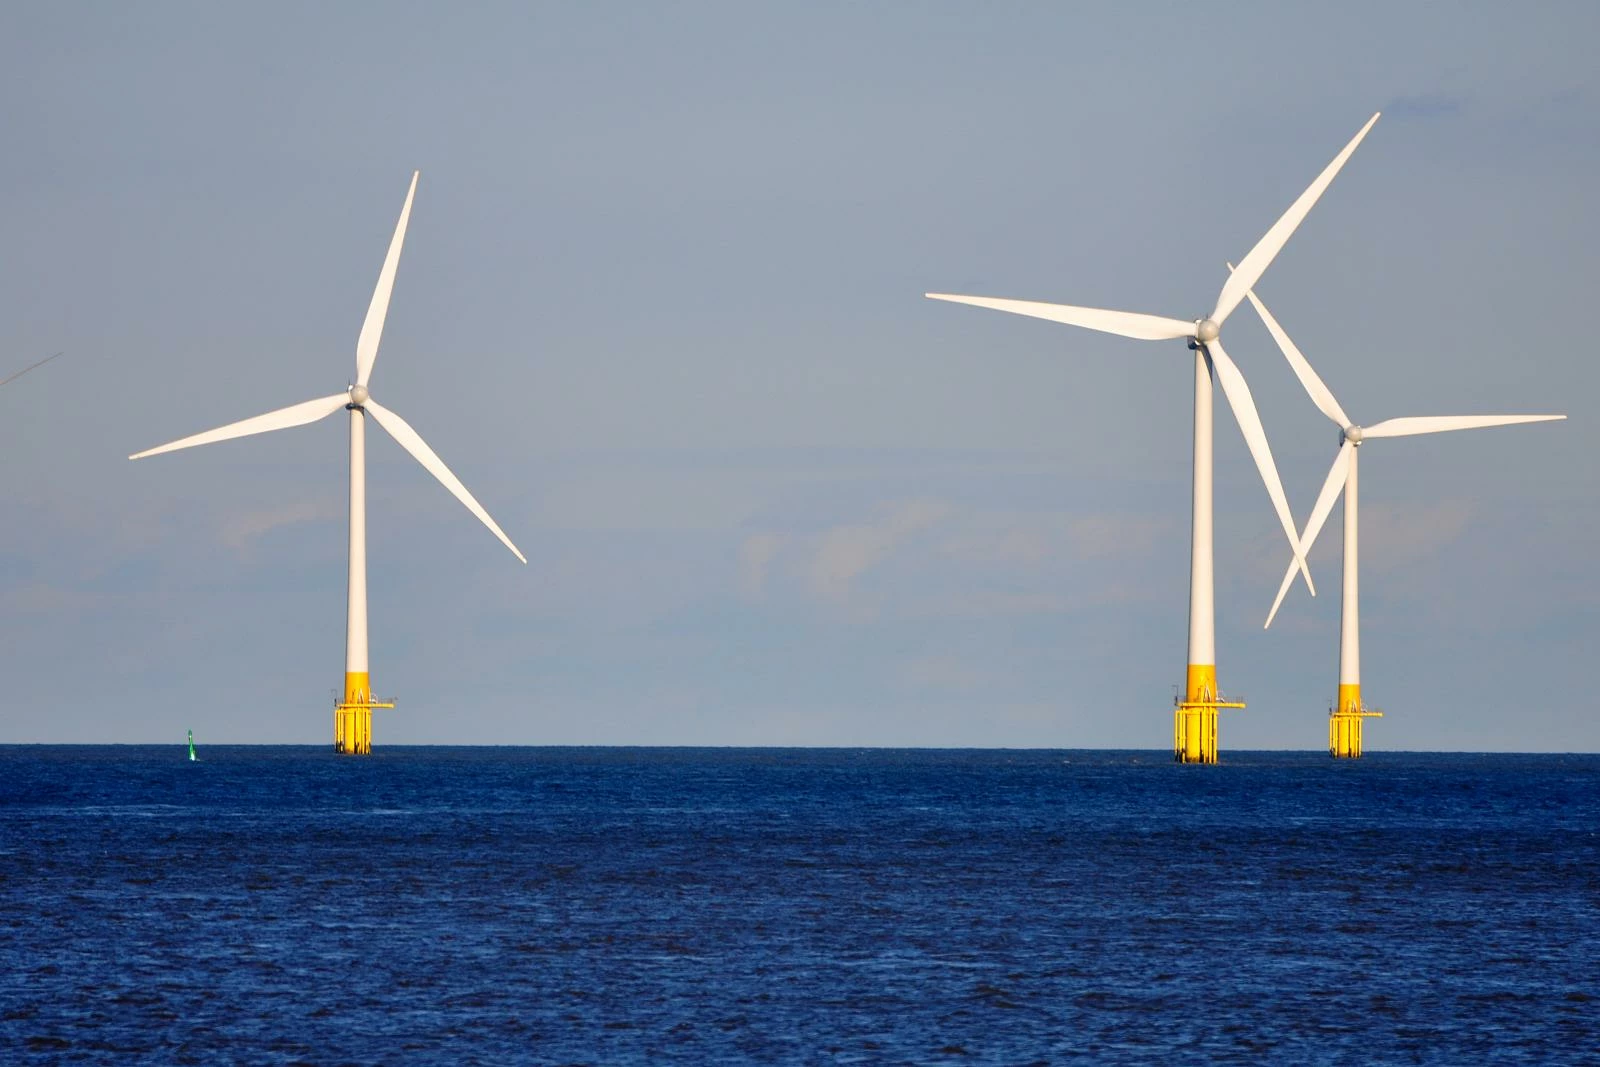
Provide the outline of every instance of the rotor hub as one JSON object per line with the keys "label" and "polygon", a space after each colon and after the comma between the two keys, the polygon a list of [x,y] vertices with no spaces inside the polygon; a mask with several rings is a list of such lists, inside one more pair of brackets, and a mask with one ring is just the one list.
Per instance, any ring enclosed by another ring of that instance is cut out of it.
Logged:
{"label": "rotor hub", "polygon": [[1210,317],[1197,321],[1195,335],[1196,339],[1203,344],[1216,341],[1220,334],[1220,325]]}
{"label": "rotor hub", "polygon": [[1361,427],[1352,425],[1344,429],[1342,433],[1342,440],[1349,443],[1353,446],[1359,446],[1363,440],[1363,431]]}
{"label": "rotor hub", "polygon": [[370,396],[368,388],[365,385],[357,384],[350,387],[349,391],[350,405],[356,407],[360,407],[366,403]]}

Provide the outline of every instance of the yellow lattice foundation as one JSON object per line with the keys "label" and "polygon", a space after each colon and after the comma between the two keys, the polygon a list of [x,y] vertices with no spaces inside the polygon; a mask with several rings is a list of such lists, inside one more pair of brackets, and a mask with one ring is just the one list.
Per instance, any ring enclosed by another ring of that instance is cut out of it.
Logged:
{"label": "yellow lattice foundation", "polygon": [[1218,708],[1245,708],[1244,702],[1222,700],[1217,690],[1214,665],[1189,664],[1187,671],[1185,697],[1175,701],[1174,731],[1174,760],[1183,763],[1216,763],[1218,759]]}
{"label": "yellow lattice foundation", "polygon": [[1362,753],[1362,743],[1363,719],[1370,717],[1382,717],[1382,712],[1365,709],[1362,703],[1359,684],[1340,684],[1337,706],[1330,710],[1329,725],[1329,750],[1332,758],[1359,758]]}
{"label": "yellow lattice foundation", "polygon": [[334,713],[335,752],[362,755],[370,754],[372,739],[372,709],[377,708],[394,708],[394,700],[381,700],[371,696],[369,672],[347,672],[343,700],[335,702]]}

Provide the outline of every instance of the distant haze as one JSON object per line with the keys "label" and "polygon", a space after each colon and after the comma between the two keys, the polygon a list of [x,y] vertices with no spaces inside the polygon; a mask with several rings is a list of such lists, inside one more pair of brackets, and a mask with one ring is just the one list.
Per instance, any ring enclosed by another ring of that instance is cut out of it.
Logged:
{"label": "distant haze", "polygon": [[[1568,422],[1379,442],[1362,452],[1363,694],[1389,716],[1367,726],[1367,749],[1600,750],[1592,677],[1600,631],[1593,307],[1600,278],[1600,87],[1592,54],[1600,13],[1592,4],[1279,7],[1024,5],[18,5],[0,9],[0,309],[0,377],[60,349],[65,356],[0,389],[4,519],[0,521],[1,741],[327,742],[343,663],[346,439],[344,419],[131,463],[128,453],[345,386],[356,338],[412,169],[423,172],[373,387],[423,434],[530,558],[525,568],[389,439],[368,437],[372,680],[400,706],[376,713],[375,742],[1166,747],[1185,655],[1192,370],[1188,351],[922,299],[927,289],[1040,299],[1195,317],[1207,313],[1226,272],[1375,109],[1386,114],[1258,286],[1261,295],[1358,422],[1421,414],[1569,412]],[[1266,495],[1219,397],[1216,524],[1219,682],[1250,708],[1224,714],[1222,749],[1322,747],[1338,657],[1339,517],[1310,558],[1320,597],[1293,590],[1271,632],[1260,629],[1288,556]],[[1297,521],[1304,521],[1338,441],[1247,307],[1229,321],[1228,349],[1250,380]]]}

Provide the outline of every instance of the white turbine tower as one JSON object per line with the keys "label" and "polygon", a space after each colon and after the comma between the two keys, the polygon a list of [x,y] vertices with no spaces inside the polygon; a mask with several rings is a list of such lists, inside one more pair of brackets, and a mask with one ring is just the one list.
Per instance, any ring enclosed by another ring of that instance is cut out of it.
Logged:
{"label": "white turbine tower", "polygon": [[1217,758],[1217,708],[1245,706],[1240,702],[1223,700],[1217,687],[1214,624],[1212,444],[1212,375],[1214,370],[1257,466],[1308,589],[1315,593],[1271,452],[1247,383],[1219,342],[1221,326],[1272,261],[1380,116],[1375,114],[1246,255],[1239,268],[1225,283],[1209,316],[1190,321],[1137,313],[1017,300],[929,293],[929,298],[975,305],[1145,340],[1189,339],[1194,355],[1193,493],[1188,661],[1184,697],[1176,702],[1174,740],[1175,758],[1183,762],[1215,762]]}
{"label": "white turbine tower", "polygon": [[312,423],[345,408],[350,414],[349,548],[347,636],[344,696],[335,706],[335,749],[341,752],[363,754],[371,752],[371,709],[394,706],[373,696],[369,674],[366,576],[365,419],[369,415],[473,513],[524,564],[527,560],[480,504],[406,421],[371,398],[368,385],[380,342],[419,174],[415,171],[357,343],[355,382],[344,391],[266,413],[134,454],[131,460],[199,445]]}
{"label": "white turbine tower", "polygon": [[[1337,758],[1352,758],[1361,756],[1363,718],[1381,716],[1381,712],[1367,710],[1362,701],[1360,687],[1358,556],[1358,453],[1363,441],[1457,430],[1566,419],[1565,415],[1428,416],[1389,419],[1365,428],[1354,424],[1296,346],[1252,290],[1247,295],[1315,405],[1340,428],[1340,445],[1300,540],[1301,550],[1308,553],[1321,530],[1341,489],[1344,495],[1343,583],[1338,697],[1330,712],[1329,735],[1330,753]],[[1263,627],[1271,624],[1291,584],[1299,561],[1292,561]]]}

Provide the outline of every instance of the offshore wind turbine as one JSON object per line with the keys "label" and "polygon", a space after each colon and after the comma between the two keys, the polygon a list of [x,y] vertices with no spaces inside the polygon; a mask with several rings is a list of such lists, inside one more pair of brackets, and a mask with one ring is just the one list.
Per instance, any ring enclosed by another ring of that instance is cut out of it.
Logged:
{"label": "offshore wind turbine", "polygon": [[406,421],[371,398],[369,387],[420,172],[414,173],[356,345],[355,381],[343,391],[249,418],[131,455],[131,460],[191,447],[315,422],[343,408],[350,414],[349,537],[346,661],[343,699],[335,702],[335,750],[355,754],[371,753],[371,709],[394,707],[393,700],[381,700],[373,695],[369,671],[366,562],[365,420],[369,416],[456,497],[524,564],[528,561],[473,496]]}
{"label": "offshore wind turbine", "polygon": [[[1358,551],[1359,494],[1358,490],[1359,448],[1367,440],[1544,421],[1564,420],[1566,415],[1425,416],[1393,418],[1364,428],[1352,422],[1321,378],[1252,290],[1248,297],[1317,408],[1340,428],[1340,446],[1299,541],[1303,552],[1309,552],[1330,513],[1341,488],[1344,493],[1341,632],[1337,699],[1329,714],[1329,753],[1336,758],[1359,758],[1362,750],[1362,724],[1365,717],[1381,717],[1381,712],[1367,709],[1362,701],[1360,683]],[[1290,586],[1300,559],[1291,562],[1263,628],[1270,626]]]}
{"label": "offshore wind turbine", "polygon": [[1020,300],[928,293],[928,298],[968,304],[1054,321],[1141,340],[1187,340],[1195,353],[1192,515],[1188,653],[1184,697],[1175,701],[1174,751],[1177,761],[1211,763],[1217,761],[1217,709],[1244,707],[1243,702],[1224,700],[1217,685],[1214,629],[1212,376],[1214,372],[1244,437],[1309,590],[1316,595],[1278,474],[1248,384],[1220,343],[1220,327],[1254,285],[1378,119],[1375,113],[1246,255],[1224,285],[1211,312],[1203,318],[1186,320],[1136,313]]}

